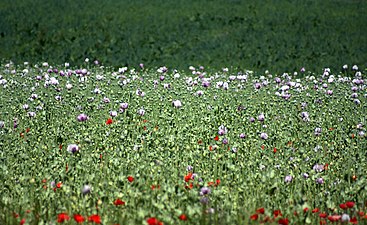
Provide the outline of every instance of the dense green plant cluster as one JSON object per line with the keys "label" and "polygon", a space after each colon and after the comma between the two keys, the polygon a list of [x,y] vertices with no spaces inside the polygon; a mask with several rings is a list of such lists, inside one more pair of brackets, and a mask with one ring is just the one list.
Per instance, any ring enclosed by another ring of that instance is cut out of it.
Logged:
{"label": "dense green plant cluster", "polygon": [[283,1],[193,0],[166,1],[162,0],[150,1],[143,0],[125,1],[116,0],[108,1],[65,0],[56,2],[39,0],[26,1],[22,0],[5,0],[0,3],[0,58],[10,59],[17,63],[28,61],[46,61],[59,64],[69,62],[75,65],[86,57],[97,59],[104,64],[117,67],[125,65],[134,67],[141,63],[151,66],[167,65],[186,70],[187,65],[205,65],[218,70],[226,65],[244,69],[269,70],[280,72],[298,70],[302,67],[315,71],[325,67],[340,70],[337,66],[346,63],[366,66],[367,38],[367,2],[362,0],[315,1],[307,0]]}
{"label": "dense green plant cluster", "polygon": [[315,224],[325,220],[322,213],[344,221],[358,220],[361,224],[367,221],[366,139],[366,88],[364,81],[365,71],[350,66],[341,73],[334,73],[327,68],[322,74],[303,71],[304,75],[292,74],[254,76],[252,70],[234,74],[226,69],[215,73],[207,73],[204,68],[190,68],[192,72],[187,73],[163,67],[157,70],[93,67],[88,63],[82,68],[70,68],[66,66],[50,66],[46,63],[31,66],[27,64],[18,66],[8,63],[0,67],[1,108],[0,121],[0,179],[2,183],[0,190],[0,223],[5,224],[19,224],[22,218],[28,224],[52,224],[61,223],[76,224],[77,218],[109,224],[172,224],[256,224],[264,220],[278,224]]}

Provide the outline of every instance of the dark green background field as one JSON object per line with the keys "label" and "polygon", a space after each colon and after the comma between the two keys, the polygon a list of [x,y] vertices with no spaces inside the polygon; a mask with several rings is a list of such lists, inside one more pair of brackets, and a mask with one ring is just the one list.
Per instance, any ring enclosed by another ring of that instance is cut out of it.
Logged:
{"label": "dark green background field", "polygon": [[134,0],[130,1],[112,0],[108,1],[66,0],[55,1],[37,0],[1,0],[0,5],[0,59],[10,59],[17,63],[47,61],[51,63],[60,63],[69,62],[73,65],[81,64],[86,57],[100,60],[104,65],[119,66],[127,65],[137,67],[141,62],[150,67],[164,65],[186,70],[189,65],[204,65],[216,69],[226,66],[230,66],[261,71],[268,69],[272,72],[281,72],[298,70],[303,66],[310,70],[319,71],[325,67],[339,70],[343,64],[351,65],[356,64],[362,67],[367,67],[367,1],[363,0],[289,0],[285,1],[257,0],[248,1],[232,0],[205,1],[201,0]]}

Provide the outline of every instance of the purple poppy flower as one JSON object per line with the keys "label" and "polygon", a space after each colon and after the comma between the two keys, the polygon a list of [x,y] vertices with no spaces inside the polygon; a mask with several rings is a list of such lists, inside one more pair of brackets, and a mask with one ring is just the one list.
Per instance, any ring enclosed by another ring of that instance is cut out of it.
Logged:
{"label": "purple poppy flower", "polygon": [[357,106],[358,105],[361,103],[359,99],[354,99],[353,103],[354,102]]}
{"label": "purple poppy flower", "polygon": [[187,171],[189,171],[193,170],[193,167],[190,165],[189,164],[186,168]]}
{"label": "purple poppy flower", "polygon": [[222,141],[223,144],[228,144],[228,141],[225,137]]}
{"label": "purple poppy flower", "polygon": [[162,81],[166,78],[162,75],[159,77],[160,81]]}
{"label": "purple poppy flower", "polygon": [[260,114],[258,117],[258,121],[263,122],[265,118],[264,115],[265,114]]}
{"label": "purple poppy flower", "polygon": [[36,113],[34,112],[28,112],[28,116],[31,117],[31,118],[36,116]]}
{"label": "purple poppy flower", "polygon": [[88,120],[88,116],[85,114],[81,114],[77,116],[77,120],[80,122],[84,122],[84,121]]}
{"label": "purple poppy flower", "polygon": [[356,86],[354,86],[350,89],[354,92],[357,92],[359,88]]}
{"label": "purple poppy flower", "polygon": [[303,176],[306,180],[309,176],[308,173],[303,173]]}
{"label": "purple poppy flower", "polygon": [[0,121],[0,128],[4,128],[5,124],[5,122],[4,121]]}
{"label": "purple poppy flower", "polygon": [[287,175],[284,180],[287,184],[288,183],[292,182],[293,178],[291,175]]}
{"label": "purple poppy flower", "polygon": [[125,102],[120,104],[120,108],[125,109],[129,108],[128,107],[128,103]]}
{"label": "purple poppy flower", "polygon": [[200,191],[200,194],[201,196],[210,194],[211,192],[210,188],[206,187],[202,187]]}
{"label": "purple poppy flower", "polygon": [[316,181],[318,184],[323,184],[324,182],[323,178],[317,178]]}
{"label": "purple poppy flower", "polygon": [[333,91],[331,90],[327,90],[326,94],[329,95],[333,95]]}
{"label": "purple poppy flower", "polygon": [[318,128],[315,128],[314,134],[317,136],[321,135],[322,129],[320,127],[316,127]]}
{"label": "purple poppy flower", "polygon": [[277,84],[281,83],[281,79],[279,77],[275,77],[275,79],[274,79],[276,83],[279,83]]}
{"label": "purple poppy flower", "polygon": [[69,146],[68,144],[67,151],[71,153],[77,153],[75,152],[79,151],[79,147],[75,144],[70,144]]}
{"label": "purple poppy flower", "polygon": [[81,192],[83,193],[81,194],[87,195],[85,194],[90,194],[91,190],[91,187],[88,185],[84,185],[82,188]]}
{"label": "purple poppy flower", "polygon": [[358,98],[358,94],[356,93],[352,93],[351,98]]}
{"label": "purple poppy flower", "polygon": [[316,164],[313,166],[313,170],[317,172],[322,172],[324,170],[324,166],[320,164]]}
{"label": "purple poppy flower", "polygon": [[200,202],[204,205],[208,204],[209,200],[209,198],[205,197],[204,197],[200,199]]}
{"label": "purple poppy flower", "polygon": [[264,140],[268,139],[268,137],[267,133],[261,133],[260,136],[260,138]]}
{"label": "purple poppy flower", "polygon": [[117,115],[117,111],[110,111],[110,116],[112,117],[116,117]]}
{"label": "purple poppy flower", "polygon": [[243,139],[247,136],[243,133],[242,133],[238,136],[242,139]]}
{"label": "purple poppy flower", "polygon": [[210,82],[206,80],[205,79],[202,83],[202,86],[205,87],[209,87],[210,86]]}
{"label": "purple poppy flower", "polygon": [[254,88],[256,89],[260,89],[261,87],[261,83],[258,83],[258,82],[254,84]]}
{"label": "purple poppy flower", "polygon": [[176,108],[181,108],[182,106],[182,104],[180,100],[176,100],[172,102],[172,105]]}
{"label": "purple poppy flower", "polygon": [[255,122],[255,118],[252,117],[248,120],[251,122]]}
{"label": "purple poppy flower", "polygon": [[145,112],[146,111],[142,108],[138,110],[138,114],[141,116],[144,116]]}

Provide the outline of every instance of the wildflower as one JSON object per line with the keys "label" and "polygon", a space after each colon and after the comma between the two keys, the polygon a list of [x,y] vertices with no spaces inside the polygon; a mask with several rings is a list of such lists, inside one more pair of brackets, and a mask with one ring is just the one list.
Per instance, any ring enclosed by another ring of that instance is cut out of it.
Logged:
{"label": "wildflower", "polygon": [[206,187],[202,187],[200,191],[200,194],[201,196],[210,194],[211,192],[210,188]]}
{"label": "wildflower", "polygon": [[260,214],[264,214],[265,213],[265,209],[263,208],[258,208],[256,211],[256,213]]}
{"label": "wildflower", "polygon": [[149,218],[145,221],[149,224],[147,225],[163,225],[163,223],[156,218],[154,217],[150,217],[152,218]]}
{"label": "wildflower", "polygon": [[118,198],[119,199],[117,199],[112,203],[116,206],[123,205],[125,205],[125,202]]}
{"label": "wildflower", "polygon": [[113,121],[110,117],[108,120],[107,118],[106,125],[109,125],[113,123]]}
{"label": "wildflower", "polygon": [[84,122],[84,121],[88,120],[88,116],[84,114],[81,114],[77,116],[77,120],[80,122]]}
{"label": "wildflower", "polygon": [[247,136],[243,133],[242,133],[238,136],[242,139],[243,139]]}
{"label": "wildflower", "polygon": [[280,210],[274,210],[273,212],[274,218],[279,217],[277,216],[282,216],[282,214]]}
{"label": "wildflower", "polygon": [[320,164],[316,164],[313,166],[313,170],[317,172],[322,172],[324,170],[324,166]]}
{"label": "wildflower", "polygon": [[125,103],[121,103],[120,106],[121,109],[127,109],[128,107],[128,103],[124,102]]}
{"label": "wildflower", "polygon": [[327,217],[329,221],[334,222],[336,222],[341,219],[342,216],[338,215],[331,215]]}
{"label": "wildflower", "polygon": [[316,208],[312,210],[312,213],[316,213],[320,211],[319,208]]}
{"label": "wildflower", "polygon": [[323,178],[317,178],[316,181],[318,184],[323,184],[324,182]]}
{"label": "wildflower", "polygon": [[321,135],[322,129],[318,127],[316,128],[315,129],[314,134],[317,136]]}
{"label": "wildflower", "polygon": [[186,170],[189,171],[193,170],[193,168],[190,164],[189,166],[187,166]]}
{"label": "wildflower", "polygon": [[293,179],[294,178],[290,175],[287,175],[285,178],[285,182],[288,183],[290,183]]}
{"label": "wildflower", "polygon": [[254,221],[258,219],[258,214],[254,214],[250,216],[250,219]]}
{"label": "wildflower", "polygon": [[185,214],[181,214],[178,218],[183,221],[186,221],[187,220],[187,216]]}
{"label": "wildflower", "polygon": [[28,116],[31,117],[31,118],[36,116],[36,113],[34,112],[28,112]]}
{"label": "wildflower", "polygon": [[354,202],[350,201],[349,201],[345,203],[348,208],[353,208],[355,204]]}
{"label": "wildflower", "polygon": [[172,102],[172,104],[175,108],[179,108],[182,107],[182,104],[180,100],[176,100]]}
{"label": "wildflower", "polygon": [[20,225],[24,225],[26,221],[24,217],[20,222]]}
{"label": "wildflower", "polygon": [[350,216],[347,214],[343,214],[341,217],[341,221],[344,222],[349,222],[350,220]]}
{"label": "wildflower", "polygon": [[89,222],[93,222],[97,224],[101,224],[101,219],[99,215],[95,214],[90,216],[89,215],[88,220]]}
{"label": "wildflower", "polygon": [[85,195],[90,193],[91,191],[91,187],[88,185],[84,185],[82,188],[82,192],[81,190],[82,194],[84,194]]}
{"label": "wildflower", "polygon": [[218,129],[218,134],[221,136],[227,134],[228,130],[227,129],[224,125],[221,125]]}
{"label": "wildflower", "polygon": [[200,202],[205,205],[206,204],[208,204],[209,200],[209,198],[205,197],[204,197],[200,199]]}
{"label": "wildflower", "polygon": [[228,141],[225,137],[222,141],[223,144],[228,144]]}
{"label": "wildflower", "polygon": [[58,217],[57,221],[58,223],[62,223],[68,220],[70,220],[70,218],[67,213],[61,213],[57,215],[59,216]]}
{"label": "wildflower", "polygon": [[265,118],[264,115],[265,114],[260,114],[258,117],[258,121],[263,122]]}
{"label": "wildflower", "polygon": [[319,216],[321,218],[326,218],[327,216],[327,214],[325,213],[320,213]]}
{"label": "wildflower", "polygon": [[141,116],[144,116],[145,112],[146,111],[142,108],[138,110],[138,114]]}
{"label": "wildflower", "polygon": [[188,173],[184,178],[185,182],[189,182],[192,178],[192,173]]}
{"label": "wildflower", "polygon": [[268,137],[267,133],[261,133],[260,136],[260,138],[264,140],[268,139]]}
{"label": "wildflower", "polygon": [[342,209],[347,209],[348,208],[346,204],[345,203],[341,203],[340,205],[339,203],[339,207]]}
{"label": "wildflower", "polygon": [[127,177],[127,178],[130,183],[134,181],[134,177],[130,176]]}
{"label": "wildflower", "polygon": [[219,139],[219,137],[217,136],[213,139],[216,141],[220,140]]}
{"label": "wildflower", "polygon": [[82,223],[86,220],[85,219],[82,215],[78,214],[74,214],[74,216],[73,216],[75,221],[78,223]]}
{"label": "wildflower", "polygon": [[75,152],[79,151],[79,147],[75,144],[70,144],[69,146],[68,144],[67,151],[71,153],[77,153]]}
{"label": "wildflower", "polygon": [[289,224],[289,220],[286,218],[281,218],[283,219],[279,219],[278,222],[279,225],[288,225]]}

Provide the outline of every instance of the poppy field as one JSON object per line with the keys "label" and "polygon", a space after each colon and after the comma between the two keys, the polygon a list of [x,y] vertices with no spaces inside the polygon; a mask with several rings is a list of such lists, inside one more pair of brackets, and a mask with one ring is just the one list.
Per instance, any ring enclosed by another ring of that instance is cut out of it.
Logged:
{"label": "poppy field", "polygon": [[117,69],[101,66],[99,62],[86,60],[80,67],[70,67],[68,63],[61,65],[4,63],[0,64],[0,176],[2,184],[0,190],[0,224],[103,224],[107,225],[140,224],[150,225],[171,224],[367,224],[367,193],[366,88],[364,77],[367,69],[352,65],[341,66],[338,72],[327,68],[312,72],[302,67],[296,72],[277,74],[267,71],[260,74],[249,70],[239,71],[229,67],[213,73],[200,66],[190,66],[186,72],[167,67],[145,68],[143,64],[136,68],[121,67]]}

